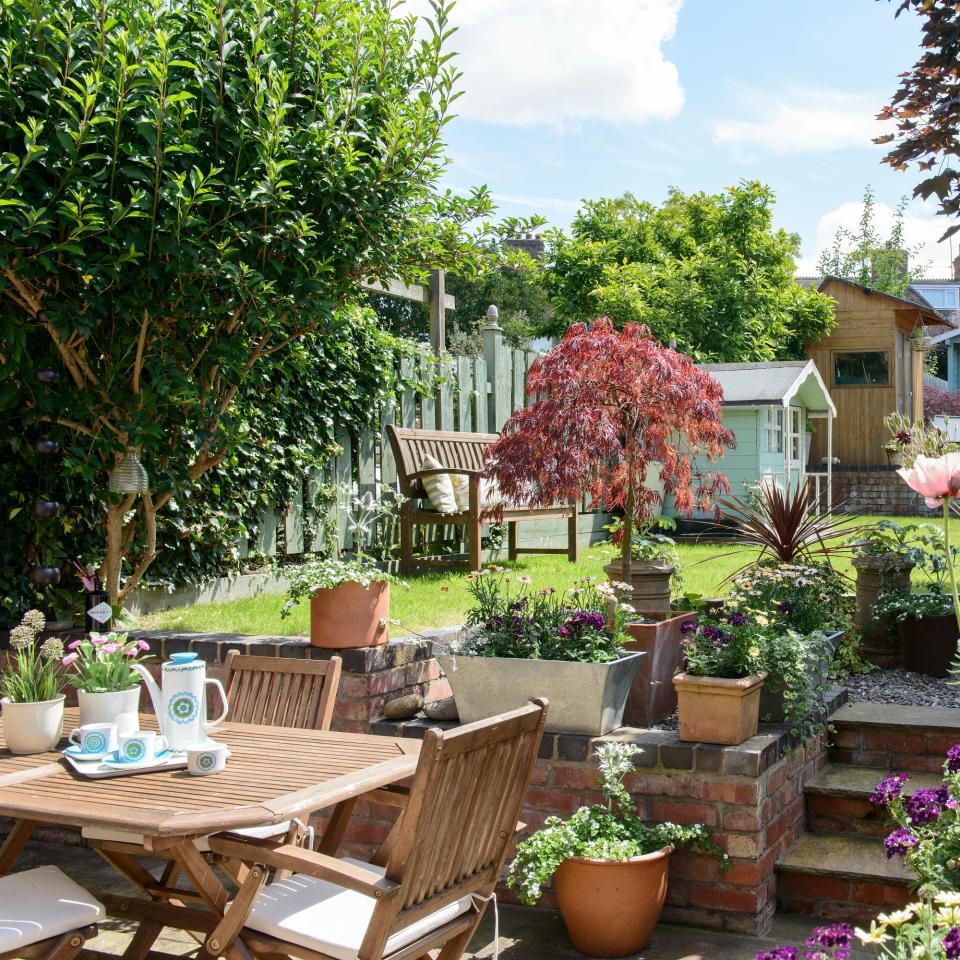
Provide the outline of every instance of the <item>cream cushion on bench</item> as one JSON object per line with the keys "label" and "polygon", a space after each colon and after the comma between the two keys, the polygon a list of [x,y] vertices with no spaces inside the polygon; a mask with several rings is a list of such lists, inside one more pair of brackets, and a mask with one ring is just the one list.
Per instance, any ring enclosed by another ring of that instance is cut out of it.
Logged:
{"label": "cream cushion on bench", "polygon": [[[144,838],[142,834],[104,827],[86,826],[81,829],[82,838],[90,840],[116,842],[142,846]],[[254,839],[267,839],[281,835],[285,835],[290,829],[291,821],[285,821],[280,823],[228,831],[234,834]],[[209,853],[209,844],[206,837],[198,837],[194,844],[200,853]]]}
{"label": "cream cushion on bench", "polygon": [[0,952],[12,951],[95,924],[106,916],[103,905],[56,867],[51,865],[0,877]]}
{"label": "cream cushion on bench", "polygon": [[[377,902],[372,898],[330,882],[298,873],[287,879],[267,885],[259,895],[246,924],[248,928],[341,960],[358,960],[358,953]],[[383,955],[389,955],[468,911],[471,906],[471,897],[467,895],[397,932],[387,940]],[[344,856],[343,862],[361,866],[384,875],[386,869]]]}
{"label": "cream cushion on bench", "polygon": [[[422,481],[423,487],[434,510],[442,514],[456,514],[460,509],[455,490],[453,477],[449,474],[444,473],[423,477]],[[430,470],[443,469],[444,465],[431,455],[427,455],[422,459],[420,470]],[[457,477],[458,481],[467,479],[464,477]],[[469,487],[466,495],[469,497]]]}

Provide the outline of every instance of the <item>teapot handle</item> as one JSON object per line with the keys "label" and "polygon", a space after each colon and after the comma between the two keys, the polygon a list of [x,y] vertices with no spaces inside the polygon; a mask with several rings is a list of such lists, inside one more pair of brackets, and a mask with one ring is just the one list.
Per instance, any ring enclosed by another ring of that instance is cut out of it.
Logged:
{"label": "teapot handle", "polygon": [[216,720],[205,722],[205,729],[209,730],[220,724],[226,717],[229,711],[229,706],[224,688],[221,682],[217,679],[207,678],[204,683],[215,685],[219,692],[223,706],[223,712]]}

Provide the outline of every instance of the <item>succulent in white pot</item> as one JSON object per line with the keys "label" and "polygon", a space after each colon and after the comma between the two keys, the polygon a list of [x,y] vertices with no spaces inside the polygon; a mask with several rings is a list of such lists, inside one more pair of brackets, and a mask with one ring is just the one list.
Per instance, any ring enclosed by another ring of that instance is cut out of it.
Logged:
{"label": "succulent in white pot", "polygon": [[10,631],[10,649],[5,667],[0,679],[3,731],[6,746],[12,753],[22,755],[48,752],[56,747],[62,735],[64,707],[63,680],[59,667],[64,651],[62,641],[51,636],[38,647],[36,640],[45,627],[45,617],[40,611],[30,610],[25,613],[19,625]]}

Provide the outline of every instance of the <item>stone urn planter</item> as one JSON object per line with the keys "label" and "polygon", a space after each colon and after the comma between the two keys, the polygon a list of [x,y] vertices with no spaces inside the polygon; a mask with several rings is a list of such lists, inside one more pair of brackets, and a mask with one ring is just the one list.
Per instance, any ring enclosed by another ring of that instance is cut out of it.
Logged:
{"label": "stone urn planter", "polygon": [[24,755],[45,753],[54,749],[62,737],[65,695],[60,694],[52,700],[37,702],[15,703],[4,697],[2,701],[2,720],[4,740],[11,754]]}
{"label": "stone urn planter", "polygon": [[737,745],[754,736],[757,730],[761,689],[766,677],[764,673],[736,679],[701,677],[681,673],[673,678],[678,697],[679,724],[680,740],[688,742],[698,742],[727,745]]}
{"label": "stone urn planter", "polygon": [[[829,674],[833,659],[845,635],[845,631],[834,631],[826,635],[829,642],[829,649],[823,656],[817,657],[811,654],[807,656],[806,672],[812,688],[818,691],[817,695],[823,703],[823,689],[818,689],[828,686]],[[778,723],[787,721],[784,711],[783,698],[783,686],[769,677],[761,691],[759,709],[759,717],[761,721]]]}
{"label": "stone urn planter", "polygon": [[349,581],[334,587],[317,589],[312,593],[310,601],[310,639],[313,646],[329,649],[345,649],[380,645],[389,641],[388,623],[390,604],[390,582],[376,580],[366,587],[357,582]]}
{"label": "stone urn planter", "polygon": [[900,640],[895,623],[888,617],[877,620],[873,615],[873,609],[881,593],[888,591],[908,592],[914,561],[900,554],[892,553],[882,555],[864,554],[853,557],[852,564],[856,571],[856,605],[854,621],[861,638],[861,653],[867,661],[884,668],[899,666],[901,662]]}
{"label": "stone urn planter", "polygon": [[468,723],[525,706],[532,698],[545,697],[551,703],[546,728],[549,732],[600,736],[621,725],[628,694],[645,654],[625,652],[616,661],[597,663],[471,656],[460,654],[445,654],[438,658],[451,687],[461,723]]}
{"label": "stone urn planter", "polygon": [[[671,588],[670,580],[675,571],[675,566],[664,562],[636,562],[631,563],[631,574],[628,582],[631,587],[630,597],[621,597],[638,610],[665,613],[670,611]],[[622,563],[618,559],[602,568],[612,582],[624,582]]]}
{"label": "stone urn planter", "polygon": [[934,677],[946,677],[957,651],[960,633],[955,615],[951,613],[942,615],[929,615],[919,619],[909,618],[898,625],[904,669],[912,672]]}
{"label": "stone urn planter", "polygon": [[681,642],[681,626],[684,622],[697,621],[700,614],[693,612],[663,613],[643,610],[641,614],[647,622],[628,623],[626,630],[632,639],[624,643],[624,650],[646,653],[632,685],[623,716],[624,725],[646,727],[658,722],[671,714],[677,706],[677,696],[672,680],[683,664],[683,652]]}
{"label": "stone urn planter", "polygon": [[578,951],[592,957],[620,957],[637,953],[648,944],[661,912],[667,895],[670,847],[662,850],[624,861],[606,861],[577,857],[568,858],[556,869],[555,884],[558,904],[570,938]]}

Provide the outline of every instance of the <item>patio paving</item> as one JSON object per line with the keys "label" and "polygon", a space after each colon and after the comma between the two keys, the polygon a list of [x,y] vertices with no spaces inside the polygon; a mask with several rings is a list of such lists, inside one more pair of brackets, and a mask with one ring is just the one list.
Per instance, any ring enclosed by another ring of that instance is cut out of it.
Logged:
{"label": "patio paving", "polygon": [[[757,952],[783,943],[802,943],[817,921],[805,917],[783,916],[776,919],[773,930],[768,937],[760,938],[665,925],[659,926],[653,941],[647,949],[634,956],[631,960],[752,960]],[[500,928],[499,955],[502,960],[549,960],[582,957],[568,942],[560,915],[551,911],[503,905],[500,909]],[[121,895],[135,891],[92,851],[83,847],[34,842],[27,847],[17,862],[18,869],[54,862],[78,882],[92,890],[108,891]],[[109,919],[101,925],[101,934],[89,944],[96,949],[121,954],[132,934],[133,925]],[[493,913],[489,910],[467,957],[488,960],[493,957]],[[186,933],[167,929],[155,947],[162,952],[186,956],[198,946]],[[867,960],[874,955],[864,950],[854,950],[852,960]]]}

